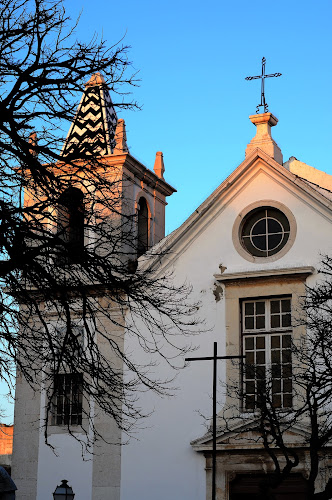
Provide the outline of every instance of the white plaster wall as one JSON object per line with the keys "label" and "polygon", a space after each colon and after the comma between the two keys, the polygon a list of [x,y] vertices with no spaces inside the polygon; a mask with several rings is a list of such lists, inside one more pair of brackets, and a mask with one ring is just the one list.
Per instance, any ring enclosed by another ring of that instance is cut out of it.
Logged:
{"label": "white plaster wall", "polygon": [[[194,288],[194,299],[202,301],[200,314],[206,321],[206,331],[191,339],[198,348],[194,356],[212,355],[213,341],[218,341],[219,354],[225,352],[225,325],[224,300],[216,301],[212,292],[214,283],[213,274],[218,273],[220,264],[227,267],[226,273],[267,269],[308,266],[318,267],[322,253],[332,254],[332,238],[331,213],[316,203],[312,207],[310,200],[293,186],[281,183],[278,178],[258,169],[252,177],[243,179],[236,192],[230,193],[219,206],[215,207],[192,228],[173,251],[181,253],[173,264],[177,282],[190,281]],[[198,414],[197,409],[206,416],[211,417],[212,367],[210,362],[202,361],[192,363],[178,374],[176,384],[179,388],[172,398],[162,400],[150,392],[141,394],[139,402],[144,409],[155,409],[153,415],[143,423],[145,427],[122,449],[122,469],[121,500],[201,500],[205,500],[205,459],[191,449],[190,441],[205,434],[204,419]],[[292,211],[297,223],[297,236],[292,248],[281,258],[273,262],[253,263],[246,260],[235,250],[232,239],[232,230],[235,219],[242,210],[258,200],[272,200],[283,203]],[[132,338],[126,337],[125,348],[135,354],[135,361],[139,363],[147,360]],[[171,375],[170,371],[162,362],[157,371],[161,378]],[[219,376],[224,377],[224,363],[219,361]],[[317,275],[309,279],[313,283]]]}
{"label": "white plaster wall", "polygon": [[[92,496],[92,479],[93,463],[91,454],[86,454],[84,447],[87,437],[81,433],[72,436],[69,435],[65,428],[62,433],[60,428],[56,429],[58,433],[51,433],[50,427],[48,439],[49,445],[45,444],[43,418],[40,420],[39,437],[38,462],[37,481],[37,495],[36,500],[44,500],[51,499],[56,486],[60,485],[63,479],[67,480],[69,485],[72,487],[75,494],[75,498],[82,500],[91,500]],[[40,414],[44,416],[45,410],[45,391],[41,390],[41,397]]]}
{"label": "white plaster wall", "polygon": [[[193,229],[187,238],[192,238],[190,245],[185,249],[187,259],[192,261],[192,273],[198,272],[197,265],[204,266],[204,271],[211,280],[214,273],[219,273],[218,265],[221,263],[227,267],[226,273],[264,269],[284,268],[308,265],[318,266],[323,253],[332,253],[332,243],[331,224],[332,214],[325,209],[323,213],[318,212],[318,207],[314,209],[308,204],[308,200],[299,198],[300,193],[293,193],[270,178],[265,173],[261,173],[246,186],[235,198],[226,201],[225,205],[219,207],[219,212],[214,220],[210,221],[204,216],[198,223],[199,228],[195,228],[195,235]],[[232,239],[232,230],[235,220],[240,212],[251,204],[260,200],[272,200],[280,202],[287,206],[293,214],[297,223],[297,233],[295,241],[290,250],[281,258],[272,262],[253,263],[246,260],[235,250]]]}
{"label": "white plaster wall", "polygon": [[[139,403],[146,411],[155,410],[150,418],[141,423],[144,428],[122,449],[121,484],[121,500],[167,500],[199,500],[205,498],[205,458],[193,451],[190,444],[192,440],[202,436],[206,431],[206,421],[198,412],[206,416],[208,423],[212,413],[212,364],[208,361],[191,363],[188,367],[179,371],[173,385],[177,387],[172,397],[162,399],[149,392],[140,395]],[[207,322],[199,327],[206,331],[187,339],[178,339],[178,342],[190,342],[198,349],[187,356],[205,356],[213,354],[213,342],[217,340],[220,354],[224,353],[225,346],[224,317],[224,301],[216,302],[213,294],[214,284],[213,273],[218,272],[218,266],[221,261],[220,247],[210,243],[215,236],[213,231],[209,230],[200,236],[198,244],[194,244],[177,259],[174,268],[177,283],[191,282],[193,286],[193,300],[202,302],[198,315]],[[147,362],[154,358],[145,355],[131,337],[126,337],[125,349],[134,353],[136,362]],[[161,380],[174,375],[166,364],[161,361],[156,371]],[[220,362],[218,375],[223,376],[225,366]],[[138,327],[143,332],[144,326]]]}
{"label": "white plaster wall", "polygon": [[[53,498],[52,494],[57,486],[60,485],[63,479],[68,480],[68,484],[72,487],[75,494],[75,499],[82,500],[91,500],[92,496],[92,463],[91,456],[87,456],[85,461],[82,457],[82,449],[80,443],[66,433],[60,434],[54,434],[49,437],[49,443],[54,447],[54,451],[49,447],[45,445],[43,434],[41,428],[39,444],[38,471],[37,500],[50,500]],[[80,439],[83,440],[85,436],[79,435]]]}
{"label": "white plaster wall", "polygon": [[[172,385],[178,387],[173,392],[173,396],[161,399],[150,392],[139,394],[139,405],[147,411],[154,410],[153,414],[140,425],[144,427],[122,449],[121,474],[121,500],[170,500],[197,500],[205,498],[205,459],[192,450],[190,442],[206,433],[204,418],[197,412],[200,412],[209,419],[212,413],[212,362],[192,362],[189,366],[179,372]],[[216,303],[212,291],[213,280],[207,281],[203,270],[196,263],[188,262],[185,255],[179,259],[177,270],[177,279],[180,283],[193,272],[192,281],[195,282],[196,295],[202,302],[202,309],[210,311],[209,318],[205,326],[207,331],[188,340],[199,349],[190,356],[203,355],[213,355],[213,341],[218,341],[219,347],[224,346],[224,333],[220,325],[224,324],[223,302]],[[148,362],[154,359],[143,354],[132,338],[126,338],[126,351],[135,353],[135,362]],[[160,379],[164,380],[175,374],[161,361],[155,371]]]}

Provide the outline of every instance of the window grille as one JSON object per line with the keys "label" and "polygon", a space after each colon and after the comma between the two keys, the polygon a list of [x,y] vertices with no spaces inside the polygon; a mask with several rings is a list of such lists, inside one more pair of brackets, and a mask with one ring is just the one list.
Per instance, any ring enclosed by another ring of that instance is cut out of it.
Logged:
{"label": "window grille", "polygon": [[57,425],[59,426],[64,425],[68,426],[75,425],[82,425],[82,398],[83,374],[56,374],[54,381],[54,394],[52,404],[52,425]]}
{"label": "window grille", "polygon": [[245,216],[241,231],[241,238],[242,246],[252,255],[258,257],[267,257],[277,254],[286,244],[290,235],[290,225],[288,220],[284,213],[277,209],[272,207],[262,207],[252,211]]}

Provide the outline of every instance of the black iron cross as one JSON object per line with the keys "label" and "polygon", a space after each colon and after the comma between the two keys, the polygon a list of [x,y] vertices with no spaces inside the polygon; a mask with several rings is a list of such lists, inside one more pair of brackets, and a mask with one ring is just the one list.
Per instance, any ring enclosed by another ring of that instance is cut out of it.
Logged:
{"label": "black iron cross", "polygon": [[248,80],[261,79],[261,102],[256,108],[256,113],[258,113],[260,107],[264,107],[264,112],[268,112],[268,105],[265,100],[265,90],[264,86],[265,78],[274,77],[278,77],[282,75],[281,73],[268,74],[267,76],[265,73],[265,68],[266,60],[264,56],[262,59],[262,71],[261,75],[255,76],[249,76],[244,79]]}
{"label": "black iron cross", "polygon": [[237,359],[246,357],[244,356],[217,356],[217,342],[214,342],[214,353],[212,357],[201,357],[185,358],[185,361],[192,361],[213,360],[213,424],[212,429],[213,439],[212,462],[212,500],[216,500],[216,435],[217,401],[217,360],[232,359]]}

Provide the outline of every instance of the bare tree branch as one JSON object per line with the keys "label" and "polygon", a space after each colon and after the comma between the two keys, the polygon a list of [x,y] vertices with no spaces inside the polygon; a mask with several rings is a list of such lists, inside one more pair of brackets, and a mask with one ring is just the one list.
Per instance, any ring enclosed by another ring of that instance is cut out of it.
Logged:
{"label": "bare tree branch", "polygon": [[[149,366],[138,366],[132,353],[124,352],[123,333],[136,337],[139,347],[177,368],[176,357],[184,354],[191,346],[182,340],[193,331],[197,306],[190,301],[190,286],[175,286],[170,275],[158,275],[154,266],[137,266],[137,243],[134,228],[137,223],[137,215],[123,194],[125,184],[131,182],[117,167],[106,164],[98,149],[98,138],[90,137],[83,148],[73,147],[61,153],[64,137],[63,131],[75,117],[77,95],[81,93],[88,78],[97,71],[102,71],[108,87],[122,98],[137,81],[127,57],[128,47],[122,45],[109,48],[104,40],[95,38],[87,44],[75,40],[75,28],[66,15],[61,1],[43,0],[7,0],[0,5],[0,173],[0,244],[1,250],[0,273],[1,286],[0,315],[0,379],[8,380],[16,365],[19,375],[38,391],[41,385],[46,395],[45,438],[47,442],[49,423],[54,413],[55,379],[57,375],[69,374],[77,392],[84,394],[83,421],[76,421],[86,432],[86,421],[96,432],[91,411],[93,404],[114,418],[119,428],[129,431],[134,422],[145,414],[136,403],[139,390],[152,390],[162,395],[169,393],[169,381],[159,380]],[[126,99],[117,105],[121,108],[135,108],[135,102]],[[67,211],[75,215],[75,225],[65,221]],[[144,336],[137,322],[146,326]],[[83,327],[83,336],[77,333],[77,326]]]}

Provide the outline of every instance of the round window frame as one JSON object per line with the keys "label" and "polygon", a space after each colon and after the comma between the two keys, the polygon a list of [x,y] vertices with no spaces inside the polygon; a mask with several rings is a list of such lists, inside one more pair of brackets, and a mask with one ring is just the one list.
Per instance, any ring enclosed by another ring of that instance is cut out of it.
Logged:
{"label": "round window frame", "polygon": [[[242,257],[248,261],[257,263],[270,262],[278,260],[286,254],[290,249],[295,241],[297,230],[297,226],[295,218],[292,212],[283,204],[279,202],[271,200],[261,200],[251,204],[243,209],[237,217],[233,225],[232,234],[232,238],[234,246],[237,251]],[[265,207],[270,207],[280,211],[288,218],[290,229],[288,241],[286,243],[280,250],[280,251],[270,256],[254,256],[242,245],[242,229],[247,217],[249,213],[256,209],[262,208]]]}

